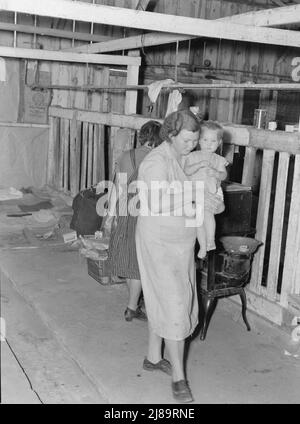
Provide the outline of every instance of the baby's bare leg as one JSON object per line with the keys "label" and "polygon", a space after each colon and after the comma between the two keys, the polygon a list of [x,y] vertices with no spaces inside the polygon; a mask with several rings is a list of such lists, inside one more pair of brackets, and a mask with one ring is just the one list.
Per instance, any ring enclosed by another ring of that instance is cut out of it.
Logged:
{"label": "baby's bare leg", "polygon": [[197,256],[198,256],[198,258],[202,259],[206,256],[207,250],[206,246],[207,244],[206,237],[206,233],[205,224],[201,225],[203,226],[197,227],[197,237],[200,247],[200,249]]}
{"label": "baby's bare leg", "polygon": [[205,210],[204,215],[204,224],[206,232],[206,245],[207,251],[213,250],[216,249],[215,241],[216,223],[214,214],[209,211]]}

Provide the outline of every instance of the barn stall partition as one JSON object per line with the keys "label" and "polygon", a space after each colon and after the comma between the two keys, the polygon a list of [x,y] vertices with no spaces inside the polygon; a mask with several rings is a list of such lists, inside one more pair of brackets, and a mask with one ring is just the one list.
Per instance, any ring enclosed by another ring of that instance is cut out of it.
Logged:
{"label": "barn stall partition", "polygon": [[[300,133],[275,132],[262,130],[251,127],[225,124],[227,155],[232,156],[233,151],[240,148],[245,149],[242,183],[249,186],[252,184],[257,154],[262,153],[261,174],[256,225],[256,238],[264,243],[254,258],[251,281],[247,289],[247,296],[250,309],[278,325],[283,324],[285,314],[288,310],[290,297],[300,293],[300,281],[298,277],[300,270],[300,194],[298,189],[300,182]],[[93,112],[55,107],[49,109],[50,117],[50,133],[47,178],[49,184],[73,196],[81,189],[98,182],[106,177],[108,167],[110,176],[114,161],[121,152],[133,146],[135,132],[149,119],[143,116]],[[110,144],[110,152],[105,154],[104,143]]]}

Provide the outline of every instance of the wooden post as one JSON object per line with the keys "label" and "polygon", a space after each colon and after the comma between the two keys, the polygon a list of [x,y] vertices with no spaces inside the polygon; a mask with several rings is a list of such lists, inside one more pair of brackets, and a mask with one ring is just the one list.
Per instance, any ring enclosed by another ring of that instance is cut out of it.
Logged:
{"label": "wooden post", "polygon": [[[110,171],[109,154],[108,157],[108,163],[105,162],[105,150],[107,146],[108,151],[110,147],[109,144],[109,140],[104,138],[106,137],[105,131],[105,125],[99,125],[99,132],[97,142],[97,148],[98,152],[97,161],[97,171],[96,173],[98,182],[105,180],[106,176],[106,170]],[[110,112],[110,98],[108,92],[105,91],[102,95],[101,112]],[[103,83],[109,85],[110,75],[110,70],[107,66],[103,71],[102,76]]]}
{"label": "wooden post", "polygon": [[[112,177],[112,173],[116,162],[121,153],[125,150],[127,150],[133,147],[134,134],[132,130],[129,132],[126,143],[123,136],[123,132],[119,132],[117,128],[111,128],[110,147],[110,178]],[[129,90],[126,92],[125,103],[125,114],[128,115],[135,114],[137,107],[137,90]],[[127,85],[137,85],[139,76],[139,66],[127,66]],[[128,54],[136,58],[139,54],[139,51],[133,51]],[[121,133],[123,137],[118,137]]]}

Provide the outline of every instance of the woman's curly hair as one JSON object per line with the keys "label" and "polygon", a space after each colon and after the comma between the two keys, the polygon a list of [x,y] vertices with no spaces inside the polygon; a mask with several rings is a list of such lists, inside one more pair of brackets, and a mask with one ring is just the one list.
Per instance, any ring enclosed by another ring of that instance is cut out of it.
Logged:
{"label": "woman's curly hair", "polygon": [[171,142],[171,136],[177,136],[183,129],[194,132],[200,131],[201,123],[201,119],[197,116],[192,113],[188,108],[183,110],[177,111],[172,113],[166,117],[160,131],[160,137],[164,140]]}
{"label": "woman's curly hair", "polygon": [[162,125],[158,121],[152,120],[151,120],[147,122],[141,127],[139,134],[139,141],[140,145],[144,145],[148,141],[149,145],[155,147],[159,145],[163,141],[160,137],[160,130]]}

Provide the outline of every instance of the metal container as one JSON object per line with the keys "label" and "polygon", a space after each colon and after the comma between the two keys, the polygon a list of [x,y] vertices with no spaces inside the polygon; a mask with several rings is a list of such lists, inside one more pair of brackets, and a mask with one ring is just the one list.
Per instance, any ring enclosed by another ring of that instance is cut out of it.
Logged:
{"label": "metal container", "polygon": [[275,121],[270,121],[268,124],[268,129],[272,131],[275,131],[277,128],[277,122]]}
{"label": "metal container", "polygon": [[255,109],[254,114],[254,119],[253,126],[259,129],[264,129],[266,128],[267,120],[267,110],[261,109]]}

